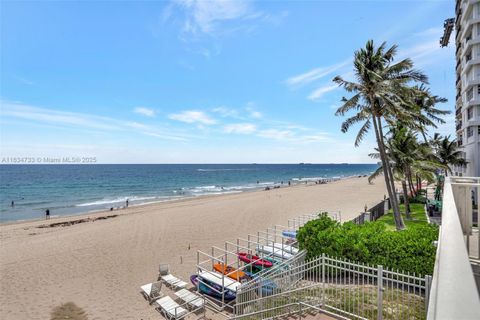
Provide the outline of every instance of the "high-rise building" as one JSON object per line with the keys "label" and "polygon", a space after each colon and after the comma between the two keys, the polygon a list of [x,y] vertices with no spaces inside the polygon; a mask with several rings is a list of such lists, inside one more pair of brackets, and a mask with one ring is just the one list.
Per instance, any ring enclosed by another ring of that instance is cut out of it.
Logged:
{"label": "high-rise building", "polygon": [[466,168],[455,168],[455,175],[472,176],[480,176],[480,0],[456,0],[456,17],[455,21],[456,29],[456,107],[455,112],[457,141],[468,163]]}

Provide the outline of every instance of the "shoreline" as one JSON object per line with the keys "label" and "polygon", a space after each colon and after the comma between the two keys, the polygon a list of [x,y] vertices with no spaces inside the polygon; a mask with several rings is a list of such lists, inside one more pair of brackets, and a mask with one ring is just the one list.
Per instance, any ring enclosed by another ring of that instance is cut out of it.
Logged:
{"label": "shoreline", "polygon": [[[304,214],[310,214],[322,211],[341,211],[343,221],[349,220],[358,215],[366,204],[370,206],[382,200],[386,189],[382,183],[368,184],[367,177],[346,179],[321,185],[311,184],[265,191],[246,192],[217,196],[207,196],[164,203],[143,205],[115,211],[116,217],[73,224],[63,227],[37,228],[42,225],[80,219],[78,215],[53,219],[22,222],[0,226],[0,276],[0,319],[48,319],[52,309],[63,303],[72,302],[85,311],[89,319],[155,319],[159,317],[158,312],[151,308],[140,293],[140,286],[156,280],[160,263],[169,264],[171,273],[185,281],[196,272],[197,251],[210,252],[212,246],[222,247],[226,241],[232,241],[275,225],[287,225],[288,220]],[[83,215],[91,218],[112,215],[111,210]],[[29,301],[28,307],[17,301]]]}
{"label": "shoreline", "polygon": [[[151,201],[135,204],[131,204],[128,208],[122,207],[117,207],[112,210],[106,209],[99,209],[88,211],[82,211],[77,213],[62,215],[53,215],[47,220],[43,218],[39,218],[15,220],[0,221],[0,227],[5,226],[19,224],[24,224],[45,221],[43,222],[51,221],[55,222],[61,219],[77,219],[88,218],[91,214],[95,217],[99,214],[117,214],[119,215],[126,214],[125,211],[134,208],[149,206],[154,206],[168,203],[172,203],[207,198],[212,198],[249,193],[271,191],[275,189],[271,185],[270,190],[265,190],[266,185],[258,188],[241,190],[237,192],[226,192],[218,194],[206,194],[195,196],[189,196],[157,201]],[[286,185],[282,185],[279,189],[305,187],[317,185],[311,178],[304,178],[307,183],[299,182],[295,183],[290,186]],[[353,175],[355,176],[341,177],[324,178],[322,179],[329,181],[323,184],[329,184],[344,180],[364,178],[364,176]]]}

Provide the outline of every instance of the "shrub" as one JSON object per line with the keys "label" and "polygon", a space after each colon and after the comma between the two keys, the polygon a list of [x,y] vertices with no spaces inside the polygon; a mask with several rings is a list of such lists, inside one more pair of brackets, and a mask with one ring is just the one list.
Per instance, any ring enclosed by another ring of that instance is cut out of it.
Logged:
{"label": "shrub", "polygon": [[433,243],[438,237],[438,227],[431,225],[416,225],[402,231],[388,231],[385,224],[380,222],[372,222],[361,225],[357,225],[351,222],[341,224],[322,214],[318,219],[306,223],[299,231],[297,236],[300,248],[307,250],[307,260],[319,256],[323,253],[330,256],[344,258],[353,261],[375,265],[382,265],[391,269],[423,275],[432,274],[435,260],[436,248]]}

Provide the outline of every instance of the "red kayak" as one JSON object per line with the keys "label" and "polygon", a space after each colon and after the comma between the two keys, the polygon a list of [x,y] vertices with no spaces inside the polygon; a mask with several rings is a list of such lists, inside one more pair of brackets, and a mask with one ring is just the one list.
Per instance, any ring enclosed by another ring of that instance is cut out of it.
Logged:
{"label": "red kayak", "polygon": [[267,268],[269,268],[273,266],[272,262],[269,261],[264,259],[260,259],[258,256],[242,252],[238,253],[238,255],[240,260],[248,264],[252,263],[253,261],[255,266],[259,266]]}

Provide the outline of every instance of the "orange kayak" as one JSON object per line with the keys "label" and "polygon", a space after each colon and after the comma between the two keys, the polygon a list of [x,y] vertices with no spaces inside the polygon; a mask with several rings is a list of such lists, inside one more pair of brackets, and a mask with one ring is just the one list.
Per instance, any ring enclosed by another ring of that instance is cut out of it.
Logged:
{"label": "orange kayak", "polygon": [[247,276],[245,272],[241,271],[229,266],[226,266],[222,263],[215,263],[213,266],[214,270],[220,273],[222,273],[233,279],[237,281],[240,281]]}

